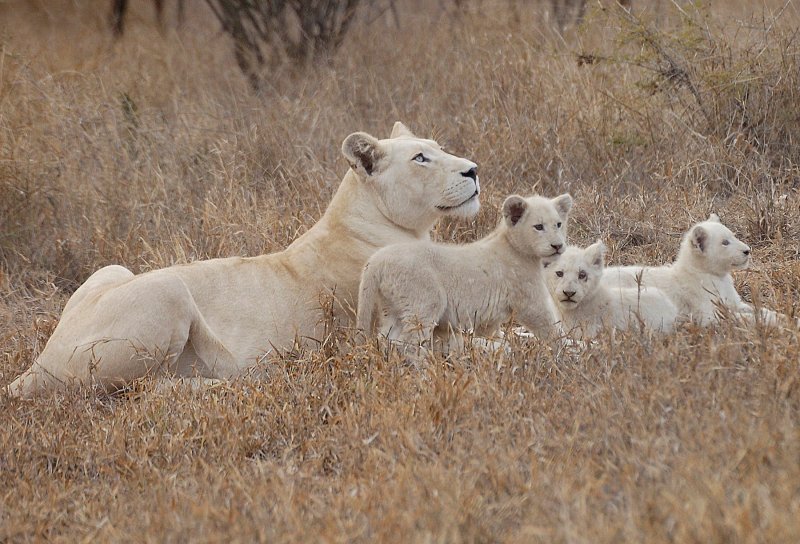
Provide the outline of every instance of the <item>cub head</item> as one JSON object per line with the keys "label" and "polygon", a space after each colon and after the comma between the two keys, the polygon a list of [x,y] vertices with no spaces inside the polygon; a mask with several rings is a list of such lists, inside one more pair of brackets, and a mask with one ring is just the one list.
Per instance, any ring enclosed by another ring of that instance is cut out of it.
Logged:
{"label": "cub head", "polygon": [[472,217],[478,212],[480,188],[476,164],[468,160],[445,152],[436,141],[415,137],[404,124],[397,122],[389,139],[379,140],[363,132],[353,133],[345,139],[342,145],[342,152],[363,189],[371,193],[378,208],[385,217],[400,227],[417,232],[427,232],[440,217],[449,215],[465,217]]}
{"label": "cub head", "polygon": [[696,267],[707,273],[719,276],[724,276],[737,269],[745,268],[749,265],[751,248],[735,236],[732,231],[722,224],[717,214],[712,214],[707,220],[693,226],[685,236],[682,243],[681,254],[689,255]]}
{"label": "cub head", "polygon": [[506,236],[514,249],[527,256],[539,258],[553,257],[563,252],[566,244],[566,228],[568,215],[572,205],[572,197],[567,193],[553,199],[536,196],[526,198],[516,195],[508,196],[503,205],[503,220],[507,229]]}
{"label": "cub head", "polygon": [[575,308],[588,296],[595,292],[599,285],[603,273],[606,248],[602,241],[598,241],[584,249],[572,246],[568,247],[560,257],[546,267],[546,283],[555,302],[561,307],[566,309]]}

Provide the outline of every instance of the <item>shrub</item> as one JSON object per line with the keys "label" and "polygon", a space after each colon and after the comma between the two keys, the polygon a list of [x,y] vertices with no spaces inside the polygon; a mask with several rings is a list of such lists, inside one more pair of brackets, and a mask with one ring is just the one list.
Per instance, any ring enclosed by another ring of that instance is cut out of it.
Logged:
{"label": "shrub", "polygon": [[224,30],[233,39],[236,62],[255,90],[261,87],[260,73],[266,65],[281,61],[288,61],[303,65],[327,56],[340,45],[354,18],[361,0],[206,0]]}

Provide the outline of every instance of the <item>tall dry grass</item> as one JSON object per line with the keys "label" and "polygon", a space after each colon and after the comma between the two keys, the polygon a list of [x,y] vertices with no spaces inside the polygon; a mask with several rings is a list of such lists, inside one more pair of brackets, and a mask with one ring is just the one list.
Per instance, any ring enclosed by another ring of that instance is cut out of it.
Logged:
{"label": "tall dry grass", "polygon": [[[158,32],[148,2],[134,3],[127,35],[114,43],[107,27],[105,1],[0,2],[0,382],[7,383],[40,352],[70,292],[97,267],[118,262],[137,272],[200,258],[257,254],[283,248],[319,218],[346,167],[338,152],[343,137],[357,129],[384,136],[397,118],[481,165],[485,207],[475,222],[445,222],[435,229],[437,239],[464,241],[483,235],[495,225],[496,207],[509,192],[570,192],[577,198],[569,235],[579,245],[605,237],[614,262],[668,262],[675,254],[681,231],[713,210],[754,248],[755,267],[735,278],[746,297],[792,315],[798,312],[798,47],[794,34],[799,12],[794,3],[716,3],[706,11],[670,2],[638,3],[633,20],[612,7],[589,14],[585,26],[557,36],[539,3],[476,2],[460,17],[418,0],[402,2],[400,29],[383,20],[357,25],[332,61],[311,71],[280,67],[257,96],[232,61],[230,44],[203,9],[191,12],[185,27]],[[344,331],[318,350],[289,355],[267,379],[199,392],[157,390],[147,383],[116,399],[78,391],[24,403],[0,398],[0,535],[9,540],[249,541],[790,542],[800,540],[800,394],[797,333],[727,324],[708,330],[688,328],[672,336],[608,335],[581,351],[554,358],[545,345],[522,341],[510,355],[472,353],[414,371],[372,345],[357,344]]]}

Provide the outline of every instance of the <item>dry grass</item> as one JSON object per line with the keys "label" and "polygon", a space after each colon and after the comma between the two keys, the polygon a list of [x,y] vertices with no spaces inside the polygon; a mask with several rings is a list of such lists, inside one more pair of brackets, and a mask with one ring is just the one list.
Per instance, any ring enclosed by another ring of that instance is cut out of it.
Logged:
{"label": "dry grass", "polygon": [[[318,219],[346,167],[338,152],[343,137],[358,129],[384,136],[397,118],[481,164],[485,208],[474,223],[445,222],[436,229],[438,239],[467,241],[492,229],[497,204],[511,191],[572,192],[577,202],[569,234],[580,245],[605,236],[614,262],[665,262],[673,258],[681,231],[712,210],[754,247],[756,266],[735,279],[748,298],[790,314],[800,313],[798,298],[800,49],[792,32],[800,17],[791,1],[776,23],[777,2],[754,14],[748,2],[723,4],[704,16],[685,6],[688,19],[663,0],[640,15],[657,21],[655,35],[612,9],[589,18],[586,29],[555,37],[538,8],[521,7],[520,17],[485,0],[476,14],[436,17],[426,2],[407,0],[400,31],[383,21],[357,27],[331,63],[312,73],[286,67],[271,76],[271,86],[255,97],[232,61],[229,44],[202,10],[192,14],[184,29],[158,34],[147,2],[135,3],[127,36],[114,44],[105,26],[106,1],[0,1],[0,378],[6,384],[41,350],[70,292],[94,270],[108,263],[122,263],[137,272],[200,258],[257,254],[283,248]],[[709,330],[687,328],[672,336],[609,335],[578,353],[554,359],[545,345],[522,341],[511,355],[470,354],[414,371],[371,345],[357,344],[344,332],[317,351],[293,355],[265,381],[235,383],[204,392],[158,391],[146,382],[127,395],[110,399],[79,391],[24,403],[0,398],[0,540],[483,542],[797,542],[800,538],[800,388],[798,333],[725,325]],[[683,70],[697,94],[681,79],[665,80],[667,56]],[[657,41],[661,54],[635,45],[642,37]],[[575,54],[590,54],[601,62],[579,65]]]}

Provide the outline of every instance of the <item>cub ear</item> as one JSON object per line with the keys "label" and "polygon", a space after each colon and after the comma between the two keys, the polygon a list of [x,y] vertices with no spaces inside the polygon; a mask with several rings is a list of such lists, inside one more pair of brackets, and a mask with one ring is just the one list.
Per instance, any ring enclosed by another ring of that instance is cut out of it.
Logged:
{"label": "cub ear", "polygon": [[555,255],[543,258],[541,260],[543,267],[543,268],[547,268],[552,264],[558,261],[560,254],[556,255]]}
{"label": "cub ear", "polygon": [[708,218],[707,221],[712,222],[721,223],[719,216],[715,213],[711,213]]}
{"label": "cub ear", "polygon": [[693,228],[690,234],[692,246],[702,252],[704,251],[708,240],[708,233],[704,227],[698,225]]}
{"label": "cub ear", "polygon": [[563,194],[551,200],[553,203],[560,216],[565,220],[571,209],[573,202],[571,195],[567,193],[568,194]]}
{"label": "cub ear", "polygon": [[503,216],[508,226],[513,226],[518,223],[525,213],[528,207],[528,203],[523,197],[516,195],[510,195],[505,201],[503,205]]}
{"label": "cub ear", "polygon": [[607,249],[606,245],[600,240],[586,248],[586,252],[593,267],[601,270],[604,266],[604,260]]}
{"label": "cub ear", "polygon": [[352,169],[361,177],[371,176],[380,172],[383,168],[383,160],[386,154],[383,148],[377,139],[363,132],[357,132],[348,136],[344,141],[342,145],[342,152]]}
{"label": "cub ear", "polygon": [[408,127],[401,122],[398,121],[394,123],[390,138],[408,137],[413,138],[417,138]]}

